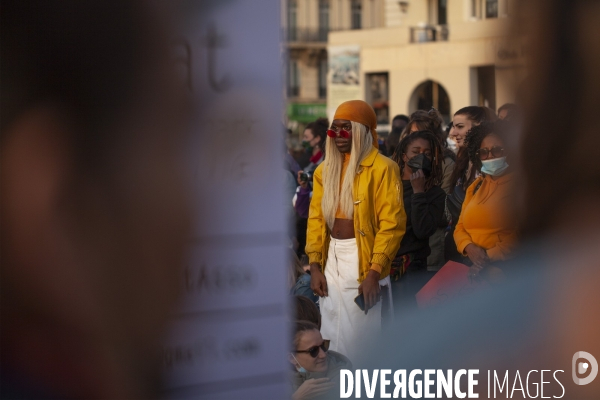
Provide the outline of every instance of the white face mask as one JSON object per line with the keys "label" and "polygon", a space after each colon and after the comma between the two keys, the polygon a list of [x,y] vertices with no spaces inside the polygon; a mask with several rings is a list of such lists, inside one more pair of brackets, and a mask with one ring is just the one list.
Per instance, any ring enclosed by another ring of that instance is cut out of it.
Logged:
{"label": "white face mask", "polygon": [[503,157],[490,160],[483,160],[482,165],[481,172],[487,175],[495,176],[501,176],[506,170],[510,166],[506,162],[506,157]]}
{"label": "white face mask", "polygon": [[458,146],[456,141],[452,138],[449,137],[447,138],[448,148],[455,153],[457,153],[458,149]]}

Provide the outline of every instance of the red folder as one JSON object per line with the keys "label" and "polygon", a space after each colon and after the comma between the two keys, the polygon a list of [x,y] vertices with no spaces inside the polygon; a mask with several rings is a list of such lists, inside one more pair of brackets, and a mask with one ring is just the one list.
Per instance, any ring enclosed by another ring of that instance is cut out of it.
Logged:
{"label": "red folder", "polygon": [[454,300],[471,294],[486,288],[489,286],[483,279],[471,280],[468,275],[469,267],[463,264],[450,261],[442,267],[416,295],[416,298],[419,308],[426,308],[450,302]]}

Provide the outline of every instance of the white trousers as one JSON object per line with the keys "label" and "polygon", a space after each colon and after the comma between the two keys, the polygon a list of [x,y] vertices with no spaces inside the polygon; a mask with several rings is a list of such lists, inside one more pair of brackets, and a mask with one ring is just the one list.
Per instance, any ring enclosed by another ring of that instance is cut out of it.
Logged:
{"label": "white trousers", "polygon": [[[325,272],[329,296],[320,298],[319,302],[322,320],[321,333],[324,339],[330,339],[330,349],[347,356],[352,360],[366,344],[371,342],[381,333],[382,309],[382,302],[379,302],[365,314],[354,301],[358,294],[359,256],[355,238],[342,240],[331,238]],[[379,282],[383,290],[388,290],[391,305],[391,282],[389,276]]]}

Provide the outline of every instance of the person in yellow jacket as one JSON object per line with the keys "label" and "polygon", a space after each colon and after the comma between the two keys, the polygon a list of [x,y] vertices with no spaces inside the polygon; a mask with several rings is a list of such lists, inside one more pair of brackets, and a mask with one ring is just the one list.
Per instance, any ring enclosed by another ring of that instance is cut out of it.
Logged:
{"label": "person in yellow jacket", "polygon": [[[405,231],[406,220],[398,164],[379,154],[377,147],[376,116],[370,105],[361,100],[353,100],[341,104],[336,111],[326,143],[326,159],[314,172],[313,193],[309,213],[306,252],[309,258],[311,273],[311,288],[320,298],[320,309],[322,316],[322,336],[331,342],[331,349],[350,356],[357,348],[354,343],[363,342],[381,330],[381,316],[380,287],[385,286],[391,302],[391,294],[389,282],[390,265],[396,254]],[[354,299],[362,293],[366,311],[361,310]]]}

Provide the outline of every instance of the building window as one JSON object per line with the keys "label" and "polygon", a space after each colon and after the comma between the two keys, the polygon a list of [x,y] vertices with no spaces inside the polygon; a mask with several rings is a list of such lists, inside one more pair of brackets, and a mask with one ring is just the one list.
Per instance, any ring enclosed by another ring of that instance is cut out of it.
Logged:
{"label": "building window", "polygon": [[327,41],[327,35],[329,31],[330,9],[330,4],[329,0],[319,0],[319,39],[322,41]]}
{"label": "building window", "polygon": [[351,5],[351,29],[361,29],[362,27],[362,0],[352,0]]}
{"label": "building window", "polygon": [[326,98],[327,94],[327,81],[328,63],[326,58],[320,60],[319,67],[319,98],[323,99]]}
{"label": "building window", "polygon": [[495,110],[496,108],[496,95],[495,72],[495,66],[485,66],[483,67],[476,67],[473,72],[477,75],[477,92],[478,96],[477,101],[477,105],[491,108]]}
{"label": "building window", "polygon": [[503,16],[507,15],[508,8],[508,0],[471,0],[472,13],[471,14],[473,18],[481,19],[482,18],[498,18],[501,10]]}
{"label": "building window", "polygon": [[288,3],[288,40],[293,41],[297,40],[297,0],[289,0]]}
{"label": "building window", "polygon": [[298,64],[296,60],[289,60],[288,76],[287,93],[290,98],[294,97],[298,97],[300,93],[300,78]]}
{"label": "building window", "polygon": [[438,0],[437,15],[438,25],[446,25],[447,23],[447,0]]}
{"label": "building window", "polygon": [[471,0],[471,8],[472,12],[471,13],[471,17],[475,18],[479,18],[479,4],[480,0]]}
{"label": "building window", "polygon": [[374,73],[366,75],[366,100],[373,108],[376,114],[378,124],[389,124],[390,121],[389,116],[389,101],[388,78],[388,72],[384,73]]}
{"label": "building window", "polygon": [[497,18],[498,16],[498,0],[486,0],[485,11],[486,18]]}

